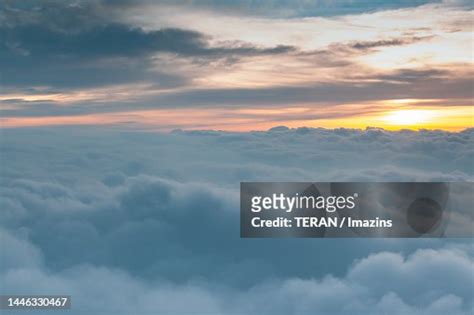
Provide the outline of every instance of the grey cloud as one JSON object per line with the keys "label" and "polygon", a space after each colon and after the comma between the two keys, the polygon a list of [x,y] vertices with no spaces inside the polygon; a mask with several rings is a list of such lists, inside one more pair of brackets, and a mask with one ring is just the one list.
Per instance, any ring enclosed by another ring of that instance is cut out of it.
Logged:
{"label": "grey cloud", "polygon": [[[75,33],[67,32],[59,32],[40,25],[23,26],[11,28],[6,27],[2,28],[2,34],[5,39],[4,44],[6,49],[23,57],[32,56],[55,58],[59,56],[70,56],[79,58],[78,62],[82,58],[125,56],[139,56],[162,52],[174,53],[186,56],[212,56],[227,55],[231,56],[285,53],[291,51],[292,47],[286,46],[280,46],[273,48],[262,49],[252,46],[209,47],[205,36],[197,32],[171,28],[153,31],[146,31],[121,24],[111,23],[106,25],[96,27]],[[13,50],[13,44],[17,49],[21,49],[23,53]]]}
{"label": "grey cloud", "polygon": [[[126,10],[129,4],[111,4],[99,1],[73,2],[50,2],[41,3],[27,2],[22,4],[7,2],[0,18],[0,30],[3,48],[0,52],[1,79],[4,92],[31,94],[60,92],[66,94],[72,89],[79,89],[136,83],[150,85],[145,92],[155,91],[142,95],[138,92],[132,98],[114,102],[99,100],[71,103],[66,106],[59,106],[54,102],[46,99],[33,102],[18,100],[2,101],[2,117],[25,117],[74,115],[115,112],[154,108],[227,106],[240,108],[250,106],[286,106],[296,104],[310,104],[315,107],[336,105],[341,103],[403,98],[437,98],[451,102],[472,98],[472,81],[468,75],[464,77],[434,69],[403,69],[389,73],[377,73],[345,78],[344,82],[308,82],[304,84],[262,88],[229,88],[219,89],[193,88],[194,79],[206,77],[211,64],[233,64],[244,58],[264,55],[269,56],[283,54],[308,60],[316,68],[334,67],[346,72],[346,67],[354,66],[353,56],[367,53],[384,46],[403,45],[431,38],[411,36],[378,40],[334,44],[323,50],[314,52],[304,52],[293,46],[259,47],[239,42],[226,42],[211,46],[207,36],[193,31],[173,28],[147,31],[121,23],[120,14],[116,15],[116,9]],[[177,66],[163,64],[156,55],[165,54],[188,60],[198,68],[192,73]],[[227,71],[225,67],[217,66],[217,71]],[[35,90],[35,86],[45,87],[43,91]],[[294,120],[306,118],[294,116]],[[166,89],[167,93],[157,93]]]}
{"label": "grey cloud", "polygon": [[[381,292],[380,297],[384,294],[383,292],[392,291],[405,300],[414,303],[425,300],[431,300],[430,292],[433,288],[442,294],[441,292],[453,294],[465,300],[469,300],[474,289],[470,279],[466,279],[465,274],[457,272],[461,270],[467,271],[474,268],[474,263],[471,257],[466,253],[462,251],[425,249],[419,251],[413,256],[406,259],[399,254],[389,253],[379,253],[368,257],[358,261],[356,266],[348,273],[348,278],[360,284],[370,284],[373,288],[375,292]],[[436,266],[450,264],[453,269],[445,270],[434,277],[427,276]],[[385,281],[379,282],[375,280],[385,277]],[[398,269],[403,271],[399,273],[391,272]],[[454,259],[454,257],[459,257],[459,259]]]}
{"label": "grey cloud", "polygon": [[330,44],[325,48],[312,51],[305,51],[299,52],[299,56],[309,57],[314,60],[316,66],[331,67],[342,67],[356,64],[353,60],[356,57],[376,52],[381,48],[388,47],[409,45],[415,43],[423,41],[428,41],[434,38],[436,35],[422,36],[415,36],[416,32],[405,34],[399,37],[373,40],[367,40],[343,42],[335,42]]}
{"label": "grey cloud", "polygon": [[151,56],[161,53],[173,54],[189,58],[195,58],[208,60],[223,59],[234,62],[240,58],[250,56],[283,54],[295,51],[294,47],[282,45],[268,48],[233,42],[217,46],[210,46],[206,35],[193,31],[169,28],[160,30],[146,31],[109,19],[101,6],[89,2],[76,4],[68,3],[47,2],[40,4],[25,4],[11,3],[6,5],[0,20],[0,35],[2,48],[0,53],[2,82],[4,86],[24,87],[34,85],[68,88],[87,87],[141,81],[154,82],[157,86],[168,87],[184,85],[188,80],[184,75],[153,70]]}
{"label": "grey cloud", "polygon": [[421,37],[414,36],[412,37],[404,37],[391,39],[371,41],[364,41],[348,44],[348,47],[359,50],[363,50],[384,47],[399,46],[406,45],[422,41],[428,40],[433,38],[433,36],[429,36]]}
{"label": "grey cloud", "polygon": [[[165,134],[91,127],[87,128],[62,127],[2,130],[2,167],[0,175],[0,202],[2,206],[1,234],[2,248],[12,249],[2,252],[1,290],[17,293],[39,294],[43,292],[74,295],[75,307],[71,312],[89,310],[127,311],[133,308],[137,313],[158,310],[163,312],[196,310],[223,313],[274,313],[282,310],[286,313],[322,312],[347,313],[350,308],[366,315],[372,308],[375,313],[399,310],[398,314],[468,313],[472,305],[468,278],[460,278],[472,269],[472,251],[469,240],[325,240],[285,239],[249,240],[239,238],[238,185],[239,181],[306,180],[334,181],[353,180],[385,181],[398,180],[472,180],[472,130],[455,133],[439,131],[409,131],[391,132],[378,129],[356,130],[347,129],[275,128],[267,132],[235,133],[211,131],[176,132]],[[424,290],[438,280],[446,284],[434,292]],[[391,282],[379,283],[374,275],[390,276]],[[127,300],[139,301],[143,307],[124,305]],[[459,198],[459,208],[470,202],[470,198]],[[346,301],[347,309],[340,302],[342,297]],[[417,253],[417,248],[432,248]],[[412,286],[404,288],[405,279]],[[437,276],[441,269],[445,277]],[[394,252],[410,253],[403,256]]]}
{"label": "grey cloud", "polygon": [[[302,314],[313,313],[348,314],[401,314],[405,315],[424,314],[452,314],[459,315],[470,314],[473,308],[472,291],[472,283],[467,275],[472,274],[474,266],[472,255],[455,249],[443,248],[438,250],[426,249],[418,250],[408,256],[392,252],[378,252],[353,262],[345,274],[339,277],[330,276],[305,278],[276,278],[256,284],[247,289],[239,289],[225,284],[205,281],[189,281],[179,284],[160,279],[156,281],[136,278],[121,270],[90,265],[78,265],[53,274],[38,266],[32,266],[28,268],[14,267],[0,271],[0,278],[3,284],[1,292],[7,287],[13,292],[20,294],[26,289],[31,293],[49,292],[60,295],[66,292],[72,296],[74,305],[71,314],[80,314],[84,312],[119,312],[140,314],[155,313],[169,313],[178,314],[191,312],[229,314]],[[373,277],[380,274],[394,281],[380,281],[380,276],[375,279]],[[414,290],[429,284],[436,285],[425,290]],[[447,278],[431,277],[441,271]]]}
{"label": "grey cloud", "polygon": [[[158,54],[169,54],[190,60],[201,65],[198,76],[205,76],[206,66],[218,60],[226,64],[238,63],[240,59],[254,56],[288,54],[296,58],[308,58],[313,60],[315,67],[344,67],[353,65],[352,56],[364,53],[370,53],[373,49],[384,46],[403,45],[431,38],[411,36],[383,40],[333,44],[326,49],[314,52],[304,52],[293,46],[281,45],[273,47],[260,47],[240,42],[224,42],[211,46],[207,35],[193,31],[173,28],[147,31],[122,23],[114,8],[120,7],[120,3],[111,5],[100,1],[70,2],[49,1],[44,3],[28,2],[21,4],[6,1],[5,8],[0,17],[0,34],[2,49],[0,53],[2,82],[3,87],[26,92],[32,86],[47,86],[65,91],[74,88],[86,88],[128,83],[145,82],[154,85],[155,90],[191,86],[193,74],[178,71],[176,67],[165,70],[160,63],[154,64],[153,58]],[[324,85],[325,91],[321,92],[308,81],[309,89],[315,89],[318,96],[327,94],[333,88],[331,84]],[[138,103],[148,103],[173,104],[173,99],[155,100],[142,99]],[[235,93],[249,93],[248,98],[255,96],[254,101],[258,103],[258,91],[241,89]],[[277,102],[281,96],[277,87],[273,101]],[[229,102],[234,102],[232,91],[225,91],[229,96]],[[339,91],[333,95],[348,95],[346,91]],[[289,86],[297,91],[305,88]],[[220,102],[226,103],[226,99],[216,98]],[[196,95],[196,99],[202,99],[202,95]],[[281,94],[289,95],[284,89]],[[262,91],[263,94],[268,95],[269,91]],[[371,95],[364,90],[363,95]],[[299,94],[304,96],[307,91]],[[128,105],[134,107],[138,104]]]}
{"label": "grey cloud", "polygon": [[[300,1],[296,0],[290,1],[282,1],[280,0],[263,2],[246,0],[237,2],[223,0],[203,0],[186,2],[185,6],[192,10],[197,9],[212,10],[216,12],[221,12],[225,14],[252,16],[262,16],[268,18],[291,18],[321,16],[337,16],[351,14],[355,14],[409,7],[415,7],[426,4],[441,2],[436,0],[423,0],[407,1],[403,0],[389,1],[370,1],[360,2],[356,4],[349,0],[317,1]],[[118,1],[118,5],[125,8],[138,5],[136,1]],[[162,0],[158,3],[166,5],[180,5],[174,1]],[[156,4],[156,1],[145,0],[140,2],[142,4]],[[116,1],[103,1],[114,6]],[[466,4],[458,3],[457,5],[463,7],[470,7]]]}
{"label": "grey cloud", "polygon": [[[90,127],[85,130],[74,128],[3,130],[2,152],[5,163],[1,178],[1,201],[4,206],[3,217],[4,227],[15,229],[26,225],[31,240],[42,248],[47,265],[53,268],[64,268],[79,263],[91,263],[121,268],[138,276],[160,275],[182,280],[196,273],[214,279],[236,269],[251,273],[256,278],[293,274],[289,267],[292,253],[302,258],[296,275],[303,276],[328,272],[341,273],[349,256],[359,255],[381,245],[375,241],[338,253],[330,252],[315,266],[316,251],[310,250],[312,243],[300,240],[295,248],[293,240],[264,241],[265,246],[275,251],[259,252],[260,244],[238,239],[238,185],[239,181],[292,180],[305,181],[366,180],[370,181],[417,180],[472,181],[472,130],[456,133],[437,131],[412,131],[390,132],[378,129],[358,130],[343,129],[331,130],[305,128],[293,129],[277,128],[266,132],[240,133],[208,132],[176,132],[165,134],[115,131],[111,129]],[[227,280],[239,286],[249,285],[249,278],[236,276]],[[287,247],[287,256],[274,260],[280,246]],[[459,198],[461,209],[469,199]],[[63,130],[74,138],[62,136]],[[101,129],[101,138],[97,138],[97,131]],[[319,243],[322,249],[330,245]]]}
{"label": "grey cloud", "polygon": [[[138,99],[119,101],[114,101],[113,105],[106,101],[72,103],[67,106],[58,106],[53,102],[29,102],[21,100],[8,100],[1,103],[12,106],[0,110],[3,117],[28,116],[53,116],[116,112],[144,109],[167,108],[231,107],[233,108],[289,106],[305,104],[315,109],[319,107],[329,108],[340,104],[386,100],[391,99],[436,99],[440,102],[422,103],[416,106],[437,105],[467,105],[473,96],[472,81],[469,74],[461,75],[436,69],[401,69],[392,72],[352,77],[353,84],[333,82],[308,83],[307,85],[258,88],[183,89],[157,95],[143,96]],[[356,114],[369,113],[377,108],[369,108],[362,105]],[[287,116],[293,119],[306,119],[313,116]],[[170,78],[170,82],[180,82],[179,78],[174,79]],[[342,113],[335,113],[332,117],[338,117]],[[355,112],[347,112],[343,115],[350,115]],[[83,79],[79,75],[76,79]]]}
{"label": "grey cloud", "polygon": [[[448,96],[454,98],[468,98],[472,97],[472,92],[468,87],[472,85],[471,79],[467,77],[442,79],[435,76],[425,76],[430,72],[438,75],[438,71],[400,70],[385,77],[388,81],[382,81],[383,77],[369,76],[363,78],[368,81],[379,78],[380,82],[365,82],[361,80],[353,84],[329,83],[309,84],[305,86],[290,86],[263,88],[219,89],[203,89],[196,91],[187,91],[168,95],[163,97],[163,102],[183,99],[187,103],[192,101],[196,104],[209,104],[225,102],[229,103],[274,104],[308,103],[317,102],[349,102],[404,98],[444,98]],[[395,85],[391,81],[399,81]],[[401,82],[406,83],[403,85],[397,84]]]}
{"label": "grey cloud", "polygon": [[3,249],[0,261],[0,270],[3,271],[18,268],[36,268],[42,266],[42,254],[40,249],[31,244],[25,236],[21,237],[21,231],[17,237],[0,227],[0,243]]}
{"label": "grey cloud", "polygon": [[10,28],[35,25],[39,25],[60,32],[76,32],[96,26],[103,25],[111,18],[111,10],[105,10],[105,6],[102,5],[100,1],[81,1],[67,0],[63,1],[47,0],[39,2],[32,0],[26,0],[19,3],[15,1],[5,0],[1,0],[2,10],[0,13],[0,26]]}

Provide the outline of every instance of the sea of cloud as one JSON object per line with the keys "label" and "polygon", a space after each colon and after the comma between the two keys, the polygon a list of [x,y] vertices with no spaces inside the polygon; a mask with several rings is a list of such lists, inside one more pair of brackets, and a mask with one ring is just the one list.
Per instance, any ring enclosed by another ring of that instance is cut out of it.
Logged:
{"label": "sea of cloud", "polygon": [[[241,239],[239,235],[239,181],[416,181],[429,180],[452,181],[472,181],[474,172],[474,129],[456,133],[440,131],[408,131],[390,132],[379,129],[355,130],[347,129],[275,128],[266,132],[233,133],[214,131],[175,131],[168,134],[100,127],[83,128],[58,127],[30,129],[2,129],[0,136],[0,201],[2,212],[0,223],[0,294],[72,294],[73,307],[69,314],[124,314],[189,313],[216,314],[470,314],[473,309],[474,252],[471,240],[402,239]],[[472,197],[463,199],[464,207],[472,206]]]}

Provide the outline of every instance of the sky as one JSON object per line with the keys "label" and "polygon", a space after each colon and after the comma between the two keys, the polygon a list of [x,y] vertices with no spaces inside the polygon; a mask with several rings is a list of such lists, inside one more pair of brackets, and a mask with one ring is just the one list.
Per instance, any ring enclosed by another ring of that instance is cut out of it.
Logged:
{"label": "sky", "polygon": [[[348,181],[377,182],[412,181],[473,183],[474,179],[474,151],[472,57],[472,1],[339,0],[247,1],[136,1],[119,0],[0,1],[0,294],[72,295],[72,308],[66,314],[163,314],[374,315],[466,315],[474,313],[474,250],[472,238],[352,239],[240,239],[239,190],[241,181],[335,182]],[[455,226],[474,227],[472,190],[452,191],[454,201],[447,208],[459,210],[460,216],[449,218]],[[30,314],[20,310],[4,314]]]}
{"label": "sky", "polygon": [[0,20],[0,67],[1,71],[0,124],[2,128],[59,125],[117,125],[149,130],[202,129],[238,131],[265,130],[278,125],[293,127],[358,128],[373,126],[394,130],[427,128],[459,131],[473,126],[472,96],[473,92],[472,3],[468,1],[354,1],[350,0],[320,1],[172,1],[1,1]]}

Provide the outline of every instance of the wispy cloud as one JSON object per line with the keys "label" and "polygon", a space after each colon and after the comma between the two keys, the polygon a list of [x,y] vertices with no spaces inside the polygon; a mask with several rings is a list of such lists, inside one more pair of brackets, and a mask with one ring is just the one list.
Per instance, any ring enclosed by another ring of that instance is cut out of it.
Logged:
{"label": "wispy cloud", "polygon": [[[463,106],[470,105],[472,97],[472,78],[470,50],[470,26],[465,21],[472,17],[472,12],[463,4],[409,4],[402,1],[396,4],[381,3],[363,12],[320,16],[284,18],[275,14],[245,14],[254,4],[242,4],[240,10],[231,4],[204,3],[193,5],[174,5],[167,2],[111,3],[98,1],[73,3],[52,1],[45,3],[6,4],[0,20],[3,48],[0,53],[3,81],[1,112],[11,123],[23,117],[64,117],[63,122],[73,123],[103,120],[105,113],[130,115],[136,111],[181,109],[195,110],[216,108],[221,111],[287,107],[308,108],[309,117],[328,117],[337,109],[346,109],[345,113],[337,115],[366,117],[368,102],[376,103],[378,112],[383,102],[387,103],[386,111],[394,110],[391,100],[402,99],[420,100],[411,103],[411,107],[426,106],[428,100],[440,110],[441,104]],[[457,129],[472,126],[466,110],[460,122]],[[285,3],[274,3],[269,7],[276,12],[287,7]],[[348,7],[351,3],[340,1],[334,7]],[[195,126],[209,126],[211,121],[199,121]],[[440,119],[434,126],[447,128]],[[107,122],[118,122],[114,117],[108,117]],[[325,8],[325,3],[317,3],[316,7]],[[188,127],[176,121],[175,126]]]}

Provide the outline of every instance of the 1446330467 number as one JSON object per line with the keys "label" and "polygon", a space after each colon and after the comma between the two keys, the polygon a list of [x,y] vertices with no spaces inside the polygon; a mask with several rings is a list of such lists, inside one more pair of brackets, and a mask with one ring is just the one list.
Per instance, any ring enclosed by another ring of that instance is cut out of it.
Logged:
{"label": "1446330467 number", "polygon": [[71,296],[12,296],[2,295],[0,298],[0,308],[3,309],[69,309],[71,306]]}

